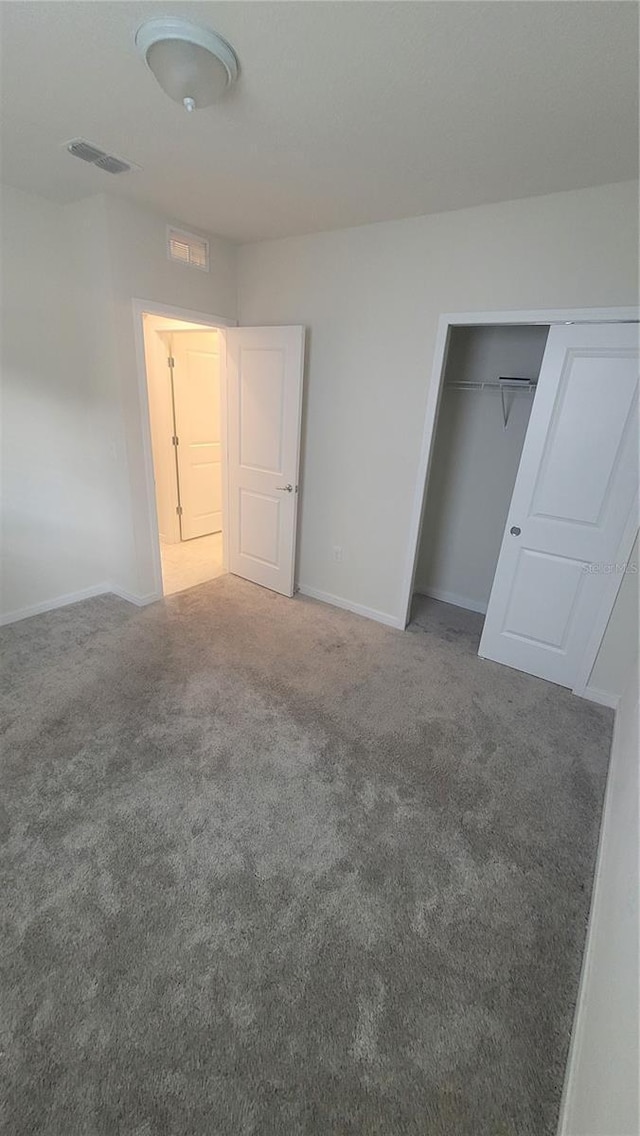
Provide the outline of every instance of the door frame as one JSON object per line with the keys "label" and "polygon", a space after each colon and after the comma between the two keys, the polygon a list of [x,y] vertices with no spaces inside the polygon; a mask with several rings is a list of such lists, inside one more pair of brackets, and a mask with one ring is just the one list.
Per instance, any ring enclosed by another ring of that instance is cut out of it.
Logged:
{"label": "door frame", "polygon": [[[142,446],[145,476],[146,512],[148,520],[154,580],[153,593],[145,599],[147,603],[164,597],[152,444],[143,324],[144,313],[164,318],[202,325],[202,330],[220,330],[237,326],[237,321],[209,313],[204,313],[171,305],[134,298],[132,302]],[[227,441],[227,411],[226,368],[224,364],[224,337],[222,337],[221,348],[220,387],[220,408],[222,455],[222,511],[223,515],[222,546],[223,567],[228,570],[227,520],[228,516]]]}
{"label": "door frame", "polygon": [[[409,538],[401,596],[401,609],[405,628],[409,622],[417,562],[430,477],[436,431],[451,331],[455,327],[487,325],[548,325],[572,323],[638,323],[640,313],[637,308],[631,307],[603,308],[519,310],[481,312],[445,313],[439,317],[430,382],[428,389],[417,477],[415,484],[409,529]],[[588,682],[622,578],[622,574],[611,573],[611,583],[597,617],[587,655],[574,693],[584,695]],[[627,526],[619,552],[620,562],[625,562],[631,551],[638,527],[636,523]]]}

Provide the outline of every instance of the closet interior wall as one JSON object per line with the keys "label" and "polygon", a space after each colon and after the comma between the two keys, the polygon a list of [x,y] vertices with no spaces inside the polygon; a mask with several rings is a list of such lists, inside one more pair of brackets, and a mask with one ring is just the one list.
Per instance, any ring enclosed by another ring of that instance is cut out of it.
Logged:
{"label": "closet interior wall", "polygon": [[487,607],[534,396],[531,390],[505,392],[508,419],[505,427],[500,389],[492,386],[481,389],[459,389],[454,383],[496,383],[499,377],[515,377],[537,381],[549,330],[548,325],[455,327],[451,332],[419,550],[414,591],[484,613]]}

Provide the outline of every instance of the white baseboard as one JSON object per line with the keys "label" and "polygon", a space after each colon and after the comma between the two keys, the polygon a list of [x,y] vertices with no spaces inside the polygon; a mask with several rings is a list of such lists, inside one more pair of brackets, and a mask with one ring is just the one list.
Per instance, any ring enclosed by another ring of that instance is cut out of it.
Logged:
{"label": "white baseboard", "polygon": [[6,625],[65,606],[108,593],[111,589],[107,583],[102,583],[75,592],[62,595],[43,602],[10,612],[0,616],[0,625]]}
{"label": "white baseboard", "polygon": [[298,587],[299,593],[303,595],[354,613],[399,630],[404,630],[405,624],[403,620],[398,617],[353,602],[343,598],[300,583]]}
{"label": "white baseboard", "polygon": [[135,594],[115,586],[110,586],[108,590],[113,594],[126,601],[137,606],[145,606],[163,598],[162,593],[155,592],[142,595]]}
{"label": "white baseboard", "polygon": [[620,699],[619,695],[609,692],[600,690],[594,687],[588,685],[580,689],[574,689],[573,693],[577,696],[604,706],[617,710]]}
{"label": "white baseboard", "polygon": [[108,583],[103,583],[47,600],[0,616],[0,626],[9,625],[24,619],[105,594],[113,594],[124,600],[137,606],[144,606],[162,598],[162,594],[152,593],[145,595],[137,595],[118,588]]}
{"label": "white baseboard", "polygon": [[461,595],[436,588],[418,590],[417,594],[423,595],[452,605],[483,614],[486,614],[488,605],[486,604]]}

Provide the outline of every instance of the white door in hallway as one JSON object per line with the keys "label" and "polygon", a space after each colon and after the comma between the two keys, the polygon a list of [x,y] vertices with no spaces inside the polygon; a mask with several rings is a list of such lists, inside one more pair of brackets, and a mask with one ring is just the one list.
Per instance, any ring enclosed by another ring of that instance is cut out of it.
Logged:
{"label": "white door in hallway", "polygon": [[599,613],[611,594],[611,575],[623,570],[616,562],[622,541],[638,517],[638,327],[632,324],[573,324],[554,327],[550,330],[501,548],[478,654],[565,686],[574,687]]}
{"label": "white door in hallway", "polygon": [[178,331],[172,334],[171,347],[173,362],[173,390],[180,505],[182,512],[180,518],[182,539],[187,540],[217,532],[222,529],[222,460],[220,386],[220,356],[218,331]]}
{"label": "white door in hallway", "polygon": [[293,594],[294,578],[304,350],[304,327],[235,328],[225,330],[228,415],[228,484],[229,506],[228,531],[229,569],[233,573],[288,596]]}

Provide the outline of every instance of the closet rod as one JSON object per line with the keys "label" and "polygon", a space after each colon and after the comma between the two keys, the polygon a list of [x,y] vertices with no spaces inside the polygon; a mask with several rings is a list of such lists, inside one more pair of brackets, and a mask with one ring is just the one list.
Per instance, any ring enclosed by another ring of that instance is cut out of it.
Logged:
{"label": "closet rod", "polygon": [[514,377],[510,378],[505,377],[492,381],[451,381],[445,386],[457,389],[475,390],[492,389],[499,389],[501,393],[501,398],[504,428],[508,427],[509,410],[505,398],[505,391],[523,390],[529,392],[535,392],[536,386],[536,381]]}
{"label": "closet rod", "polygon": [[486,388],[503,389],[521,389],[528,390],[535,389],[537,381],[525,379],[514,379],[499,379],[495,381],[457,381],[453,380],[446,383],[447,388],[451,387],[463,389],[482,389]]}

